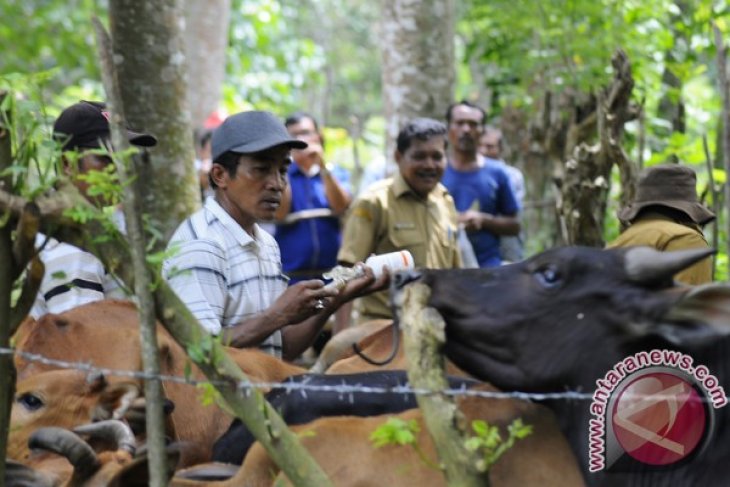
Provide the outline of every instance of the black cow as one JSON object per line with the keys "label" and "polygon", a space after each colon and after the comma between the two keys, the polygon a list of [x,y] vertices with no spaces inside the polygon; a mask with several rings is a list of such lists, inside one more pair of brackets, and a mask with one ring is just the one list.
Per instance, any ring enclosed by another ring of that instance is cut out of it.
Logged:
{"label": "black cow", "polygon": [[[371,416],[400,412],[418,407],[414,395],[397,392],[378,393],[322,391],[311,390],[305,391],[278,388],[266,394],[266,399],[279,413],[285,422],[290,425],[305,424],[322,417],[333,416]],[[392,388],[408,385],[408,379],[405,371],[383,371],[338,375],[304,374],[288,378],[284,383],[297,384],[305,384],[311,386],[362,386],[376,388]],[[213,446],[213,461],[241,464],[249,449],[256,440],[241,420],[235,419],[225,434]],[[452,388],[471,387],[479,382],[463,378],[450,378],[449,383]]]}
{"label": "black cow", "polygon": [[[429,270],[400,273],[395,276],[394,290],[398,294],[409,281],[418,280],[431,288],[429,304],[440,312],[446,323],[445,355],[459,367],[505,391],[516,390],[537,392],[575,390],[593,393],[597,386],[596,382],[621,360],[637,352],[658,349],[676,350],[692,356],[695,364],[704,364],[726,389],[730,384],[730,337],[730,287],[717,284],[694,288],[676,285],[672,277],[676,272],[709,255],[711,251],[697,250],[662,253],[645,247],[605,250],[576,247],[549,250],[521,263],[488,270]],[[549,401],[581,463],[589,483],[596,485],[730,485],[730,407],[718,409],[707,447],[688,461],[660,470],[635,462],[622,463],[624,469],[588,473],[590,401]]]}

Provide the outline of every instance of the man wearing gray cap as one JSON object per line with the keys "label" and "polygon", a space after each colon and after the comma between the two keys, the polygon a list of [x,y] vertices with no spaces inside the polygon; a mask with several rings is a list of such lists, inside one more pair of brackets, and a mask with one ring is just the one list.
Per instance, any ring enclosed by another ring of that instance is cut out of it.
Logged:
{"label": "man wearing gray cap", "polygon": [[[664,251],[709,247],[702,231],[703,226],[715,219],[715,215],[698,201],[696,190],[696,174],[690,167],[674,164],[663,164],[646,168],[639,176],[634,201],[618,212],[618,217],[622,224],[629,227],[616,239],[606,247],[648,246]],[[696,285],[712,281],[712,260],[708,257],[676,275],[675,279],[686,284]]]}
{"label": "man wearing gray cap", "polygon": [[281,203],[283,192],[287,184],[287,170],[291,163],[290,150],[306,148],[307,144],[290,136],[281,121],[269,112],[251,111],[230,116],[212,134],[212,166],[208,176],[215,195],[207,198],[204,207],[181,224],[171,239],[169,247],[175,254],[164,263],[163,273],[172,287],[205,329],[215,335],[221,334],[225,344],[237,347],[258,347],[275,356],[293,359],[309,346],[328,318],[338,306],[383,283],[375,283],[371,272],[367,271],[364,277],[351,281],[342,291],[326,288],[321,280],[305,280],[287,288],[288,277],[283,276],[279,248],[273,237],[259,227],[257,222],[272,220]]}

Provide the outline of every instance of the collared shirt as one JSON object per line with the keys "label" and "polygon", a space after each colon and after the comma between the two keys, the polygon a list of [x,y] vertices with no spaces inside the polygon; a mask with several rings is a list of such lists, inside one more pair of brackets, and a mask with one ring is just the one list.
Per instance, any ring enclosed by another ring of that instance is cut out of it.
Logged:
{"label": "collared shirt", "polygon": [[[181,223],[171,239],[167,249],[176,252],[163,264],[163,274],[177,294],[204,328],[212,334],[219,334],[222,328],[234,326],[270,307],[286,288],[287,279],[282,273],[279,249],[273,237],[254,224],[254,237],[248,234],[217,202],[213,197],[208,197],[203,208]],[[282,354],[282,331],[276,331],[266,339],[259,348],[279,358]]]}
{"label": "collared shirt", "polygon": [[[340,219],[336,216],[303,220],[287,225],[277,224],[275,236],[280,248],[284,273],[292,277],[290,284],[303,279],[321,279],[321,274],[334,267],[341,240]],[[295,162],[289,166],[288,175],[291,191],[291,213],[309,209],[330,208],[325,192],[324,182],[319,171],[314,174],[305,174]],[[347,172],[334,168],[330,174],[347,190],[349,186]]]}
{"label": "collared shirt", "polygon": [[[448,164],[444,173],[442,182],[454,199],[457,211],[461,213],[471,209],[494,215],[515,216],[519,211],[519,206],[516,200],[507,175],[502,168],[489,163],[470,171],[458,171]],[[478,260],[480,267],[493,267],[502,264],[499,249],[499,236],[486,230],[475,232],[469,232],[468,236]]]}
{"label": "collared shirt", "polygon": [[[502,168],[507,175],[514,195],[520,209],[522,209],[526,193],[524,176],[521,170],[513,166],[508,164],[503,159],[493,159],[488,157],[484,157],[486,164],[492,164]],[[502,260],[511,263],[523,260],[524,256],[522,238],[520,234],[515,236],[499,236],[500,244],[500,256]]]}
{"label": "collared shirt", "polygon": [[[649,246],[661,251],[668,251],[699,248],[710,248],[701,230],[698,226],[683,225],[664,215],[653,212],[645,212],[637,219],[612,242],[608,244],[607,248],[638,246]],[[707,283],[712,281],[712,257],[708,257],[675,275],[675,280],[692,285]]]}
{"label": "collared shirt", "polygon": [[[414,193],[398,172],[394,177],[375,183],[353,203],[346,219],[342,245],[337,260],[351,264],[364,260],[372,254],[381,254],[402,250],[409,250],[413,256],[416,267],[435,268],[445,268],[462,267],[457,238],[457,216],[453,201],[444,186],[439,183],[425,200]],[[387,292],[379,292],[359,299],[355,307],[360,313],[360,321],[378,318],[389,318],[391,314]]]}
{"label": "collared shirt", "polygon": [[[47,313],[61,313],[77,306],[104,299],[130,299],[124,290],[113,276],[107,273],[101,261],[92,254],[72,245],[50,238],[38,255],[45,267],[45,272],[29,316],[36,319]],[[46,241],[46,235],[37,234],[35,244],[37,249]]]}

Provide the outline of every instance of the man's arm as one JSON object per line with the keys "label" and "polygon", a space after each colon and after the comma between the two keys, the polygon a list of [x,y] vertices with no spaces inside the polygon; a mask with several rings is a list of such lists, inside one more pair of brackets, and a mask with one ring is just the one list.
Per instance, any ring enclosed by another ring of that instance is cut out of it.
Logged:
{"label": "man's arm", "polygon": [[501,168],[492,168],[491,172],[497,183],[497,188],[496,215],[484,212],[480,212],[475,210],[468,210],[460,215],[459,220],[465,227],[467,231],[487,231],[499,236],[515,236],[519,234],[521,226],[518,215],[520,209],[516,199],[507,175]]}
{"label": "man's arm", "polygon": [[327,168],[323,159],[321,159],[320,166],[320,175],[323,182],[326,197],[328,201],[330,208],[335,215],[341,215],[346,211],[352,200],[351,196],[340,182]]}
{"label": "man's arm", "polygon": [[497,235],[510,236],[518,235],[520,231],[520,222],[516,216],[494,215],[473,210],[468,210],[459,216],[459,221],[464,224],[464,228],[468,231],[478,231],[485,230]]}
{"label": "man's arm", "polygon": [[[242,321],[235,326],[224,328],[221,332],[224,343],[237,348],[258,346],[265,339],[274,332],[283,328],[284,338],[284,357],[295,357],[299,354],[290,355],[288,349],[297,348],[295,344],[312,334],[312,340],[329,315],[322,316],[338,293],[336,289],[325,288],[323,282],[319,280],[309,280],[297,283],[287,288],[282,295],[278,297],[270,307],[258,314]],[[290,339],[288,328],[300,328],[304,329],[292,334]],[[325,307],[322,311],[316,306],[321,299]],[[295,343],[286,343],[290,341]]]}

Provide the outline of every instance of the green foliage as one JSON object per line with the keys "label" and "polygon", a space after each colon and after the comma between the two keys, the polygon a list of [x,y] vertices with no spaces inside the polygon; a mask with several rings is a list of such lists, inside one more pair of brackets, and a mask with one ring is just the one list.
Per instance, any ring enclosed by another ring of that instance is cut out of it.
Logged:
{"label": "green foliage", "polygon": [[387,422],[378,427],[371,435],[370,439],[375,448],[379,448],[390,445],[403,446],[411,446],[424,464],[431,468],[440,469],[438,465],[427,458],[417,442],[418,433],[420,432],[420,427],[417,421],[414,419],[406,421],[396,417],[390,417]]}
{"label": "green foliage", "polygon": [[8,127],[12,135],[12,144],[11,148],[13,164],[4,171],[2,175],[9,174],[13,176],[12,192],[24,196],[32,196],[46,190],[55,182],[60,156],[60,148],[50,137],[50,117],[48,116],[44,97],[45,87],[52,75],[49,71],[35,74],[27,75],[16,73],[0,75],[0,90],[8,93],[0,107],[4,117],[7,113],[9,117],[2,122]]}
{"label": "green foliage", "polygon": [[387,422],[379,427],[372,433],[370,438],[376,448],[379,448],[388,445],[409,445],[415,443],[417,435],[420,430],[420,428],[416,420],[405,421],[399,418],[390,417]]}
{"label": "green foliage", "polygon": [[65,87],[98,79],[98,64],[94,47],[92,26],[90,20],[93,14],[102,18],[106,17],[106,1],[84,0],[53,1],[49,0],[4,0],[0,6],[0,50],[3,54],[0,58],[0,73],[20,72],[25,73],[43,72],[55,67],[49,88],[51,93],[59,94]]}
{"label": "green foliage", "polygon": [[493,426],[482,420],[476,420],[472,422],[472,429],[476,435],[466,440],[465,446],[468,450],[476,452],[481,451],[483,455],[483,459],[479,466],[480,469],[487,470],[498,461],[501,456],[513,446],[516,440],[523,439],[532,434],[532,426],[523,424],[522,420],[518,418],[511,423],[508,427],[508,435],[507,439],[503,441],[498,426]]}
{"label": "green foliage", "polygon": [[[503,440],[498,427],[489,424],[483,420],[474,420],[471,425],[474,435],[467,439],[464,444],[465,448],[473,452],[479,452],[482,456],[478,466],[481,471],[486,471],[499,460],[502,455],[512,447],[517,440],[527,438],[532,432],[532,425],[525,425],[519,417],[511,423],[507,429],[508,435],[507,439]],[[417,443],[417,439],[420,428],[418,422],[414,419],[407,421],[392,416],[388,421],[380,426],[371,434],[370,439],[374,446],[378,448],[389,445],[406,446],[411,445],[425,464],[433,468],[439,468],[436,464],[427,459]]]}
{"label": "green foliage", "polygon": [[210,383],[204,382],[205,383],[200,383],[196,386],[200,394],[200,400],[203,405],[207,406],[215,404],[219,404],[223,402],[222,397],[216,388]]}

